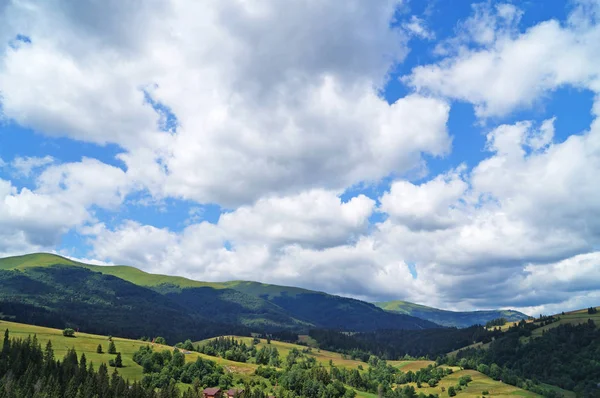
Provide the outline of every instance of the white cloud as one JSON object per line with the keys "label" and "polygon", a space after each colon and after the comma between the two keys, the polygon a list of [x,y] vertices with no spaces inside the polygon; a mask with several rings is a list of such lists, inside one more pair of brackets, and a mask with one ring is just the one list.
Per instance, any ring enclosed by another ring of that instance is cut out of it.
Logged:
{"label": "white cloud", "polygon": [[[99,143],[117,143],[126,150],[120,155],[133,179],[145,185],[155,197],[173,196],[205,203],[216,202],[231,207],[250,203],[268,194],[295,194],[303,190],[317,188],[338,190],[362,181],[376,181],[392,173],[401,174],[421,166],[421,154],[441,156],[451,148],[446,126],[449,108],[445,101],[413,95],[389,105],[377,92],[385,83],[389,69],[404,58],[407,50],[402,30],[389,28],[399,1],[385,1],[369,4],[355,0],[341,9],[336,1],[284,3],[272,0],[257,4],[244,2],[228,3],[215,1],[201,4],[190,1],[174,1],[158,7],[151,1],[134,13],[129,5],[111,0],[103,11],[78,5],[55,7],[55,3],[14,2],[8,7],[5,30],[7,35],[25,32],[31,36],[32,44],[5,52],[0,70],[0,88],[5,116],[48,135],[63,135],[80,140]],[[144,101],[144,91],[153,99],[169,107],[179,122],[176,134],[159,131],[158,124],[165,118]],[[136,26],[131,34],[122,26]]]}
{"label": "white cloud", "polygon": [[116,208],[123,200],[127,193],[128,185],[124,171],[88,158],[79,163],[68,163],[47,167],[36,179],[36,188],[32,190],[27,188],[18,189],[9,181],[0,179],[0,242],[0,254],[11,254],[51,249],[57,245],[62,235],[75,227],[94,220],[93,213],[88,209],[93,205],[106,208]]}
{"label": "white cloud", "polygon": [[42,168],[54,162],[54,158],[48,155],[44,157],[16,157],[11,164],[18,174],[22,176],[29,177],[34,170],[37,169]]}
{"label": "white cloud", "polygon": [[[566,85],[600,91],[599,69],[600,59],[598,48],[600,41],[600,26],[590,23],[592,17],[574,19],[571,24],[564,25],[555,20],[549,20],[528,28],[525,32],[516,33],[513,22],[518,20],[519,13],[513,6],[497,9],[495,14],[481,13],[478,6],[468,26],[468,37],[479,42],[483,47],[472,48],[459,45],[459,51],[444,52],[451,54],[436,64],[417,66],[410,75],[404,77],[404,81],[418,90],[470,102],[475,105],[477,115],[481,117],[502,116],[519,107],[528,107],[553,90]],[[506,29],[498,28],[497,21],[507,19],[512,21]],[[457,44],[451,41],[451,47]]]}
{"label": "white cloud", "polygon": [[[590,303],[599,258],[593,250],[600,237],[600,188],[595,182],[600,172],[600,130],[595,126],[584,135],[571,137],[563,143],[552,143],[553,118],[538,124],[529,121],[499,126],[487,134],[490,155],[469,172],[462,168],[432,178],[418,185],[402,180],[393,182],[389,191],[382,195],[379,209],[390,218],[368,229],[367,220],[374,208],[373,200],[359,196],[343,204],[333,192],[316,191],[290,196],[273,196],[223,215],[216,225],[204,223],[189,226],[180,233],[129,222],[113,230],[103,228],[89,234],[96,257],[137,265],[148,270],[179,273],[198,279],[222,280],[247,279],[302,286],[352,296],[373,299],[403,298],[445,308],[464,309],[488,308],[500,306],[533,310],[553,309],[560,303],[570,305]],[[412,277],[407,264],[415,264],[417,279]]]}
{"label": "white cloud", "polygon": [[[12,164],[26,175],[36,175],[34,189],[21,188],[0,179],[0,254],[53,248],[63,234],[76,228],[90,239],[92,258],[137,266],[152,272],[179,274],[206,280],[249,279],[296,285],[365,298],[400,298],[455,309],[515,306],[533,311],[588,304],[599,296],[589,288],[597,282],[600,200],[600,119],[596,119],[588,132],[554,143],[554,118],[500,125],[486,132],[488,156],[470,171],[463,166],[417,182],[404,179],[408,172],[425,170],[425,157],[447,155],[452,145],[447,129],[451,98],[471,102],[480,118],[497,117],[533,104],[565,85],[600,92],[600,31],[593,16],[597,9],[577,7],[566,22],[550,20],[520,31],[521,11],[512,4],[474,5],[473,16],[457,26],[456,35],[437,46],[440,63],[416,67],[404,80],[418,91],[389,104],[379,94],[390,72],[406,56],[409,36],[434,37],[424,21],[414,16],[400,28],[389,28],[399,1],[366,2],[355,0],[340,8],[336,1],[195,2],[180,0],[133,5],[122,1],[64,3],[23,1],[5,3],[0,23],[0,42],[7,43],[19,32],[31,36],[31,42],[0,52],[0,83],[3,116],[43,134],[100,144],[117,143],[123,169],[86,158],[77,163],[51,164],[51,158],[20,158]],[[118,210],[131,191],[151,194],[142,201],[163,206],[169,197],[189,200],[194,207],[213,202],[228,209],[215,225],[199,221],[196,209],[181,232],[129,220],[111,228],[94,217],[94,207]],[[358,194],[342,203],[340,192],[390,176],[395,179],[377,201]],[[177,120],[176,130],[160,131],[170,111]],[[373,212],[384,212],[385,222],[369,224]],[[600,117],[600,100],[591,112]],[[416,268],[417,278],[412,277],[408,264]]]}
{"label": "white cloud", "polygon": [[462,216],[459,212],[455,211],[455,207],[459,205],[459,201],[464,195],[469,185],[460,177],[461,169],[437,177],[420,185],[416,185],[408,181],[400,180],[391,184],[390,191],[382,196],[380,209],[394,219],[415,229],[446,228],[459,221]]}
{"label": "white cloud", "polygon": [[402,27],[411,35],[415,36],[419,38],[431,40],[435,38],[435,34],[431,30],[427,28],[426,23],[423,19],[413,15],[410,20],[402,24]]}
{"label": "white cloud", "polygon": [[240,207],[233,212],[222,215],[219,224],[234,241],[253,242],[277,246],[296,244],[301,246],[318,247],[330,247],[344,244],[351,238],[365,232],[368,226],[368,219],[372,212],[375,205],[374,201],[362,195],[353,198],[344,204],[333,192],[314,190],[290,197],[272,197],[262,199],[252,206]]}

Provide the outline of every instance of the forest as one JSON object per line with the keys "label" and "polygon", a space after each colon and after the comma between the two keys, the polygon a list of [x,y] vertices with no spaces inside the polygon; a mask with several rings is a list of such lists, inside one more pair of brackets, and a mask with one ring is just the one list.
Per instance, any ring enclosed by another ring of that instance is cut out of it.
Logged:
{"label": "forest", "polygon": [[320,348],[328,350],[342,352],[354,359],[366,361],[371,355],[375,355],[383,359],[394,360],[407,356],[416,357],[427,357],[432,359],[449,352],[477,342],[489,342],[494,338],[502,334],[499,330],[487,330],[481,326],[474,326],[462,329],[454,328],[444,328],[420,330],[382,330],[371,332],[349,334],[330,330],[314,329],[310,331],[310,336],[319,342]]}
{"label": "forest", "polygon": [[460,351],[455,358],[445,358],[448,364],[457,364],[468,369],[475,369],[497,380],[536,392],[549,397],[557,395],[540,385],[541,382],[558,386],[576,392],[578,396],[586,397],[599,396],[600,392],[597,384],[600,377],[600,331],[591,319],[581,325],[564,324],[543,332],[540,337],[531,337],[531,325],[523,322],[512,327],[500,338],[491,343],[488,349],[471,348]]}

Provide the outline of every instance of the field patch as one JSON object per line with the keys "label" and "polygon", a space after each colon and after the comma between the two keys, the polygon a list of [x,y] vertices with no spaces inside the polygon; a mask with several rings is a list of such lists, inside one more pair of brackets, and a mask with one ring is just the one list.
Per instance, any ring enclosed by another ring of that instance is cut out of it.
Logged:
{"label": "field patch", "polygon": [[[415,387],[417,394],[421,392],[428,394],[439,394],[440,398],[448,396],[447,392],[449,387],[457,385],[460,377],[468,375],[471,376],[472,380],[467,387],[463,387],[462,391],[457,391],[457,396],[466,398],[473,397],[482,397],[482,391],[489,391],[488,397],[514,397],[516,396],[530,398],[540,398],[543,396],[494,380],[483,374],[474,370],[460,370],[448,376],[444,377],[436,387],[429,387],[424,382],[422,388],[417,388],[416,383],[410,383]],[[442,393],[442,387],[446,390]]]}
{"label": "field patch", "polygon": [[399,361],[385,361],[389,364],[405,372],[411,371],[415,372],[430,365],[435,365],[435,361],[425,360],[403,360]]}

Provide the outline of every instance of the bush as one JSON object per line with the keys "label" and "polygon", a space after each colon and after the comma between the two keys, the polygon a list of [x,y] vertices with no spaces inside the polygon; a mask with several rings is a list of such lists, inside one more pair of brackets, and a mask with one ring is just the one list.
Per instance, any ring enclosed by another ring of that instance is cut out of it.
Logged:
{"label": "bush", "polygon": [[63,336],[68,337],[75,337],[75,333],[74,329],[70,328],[67,328],[63,330]]}
{"label": "bush", "polygon": [[452,397],[455,396],[456,396],[456,391],[454,387],[452,386],[451,385],[448,389],[448,396]]}
{"label": "bush", "polygon": [[159,336],[155,338],[154,343],[162,345],[166,345],[167,344],[165,338]]}
{"label": "bush", "polygon": [[482,390],[482,395],[489,395],[489,391],[488,390],[484,390],[483,392]]}

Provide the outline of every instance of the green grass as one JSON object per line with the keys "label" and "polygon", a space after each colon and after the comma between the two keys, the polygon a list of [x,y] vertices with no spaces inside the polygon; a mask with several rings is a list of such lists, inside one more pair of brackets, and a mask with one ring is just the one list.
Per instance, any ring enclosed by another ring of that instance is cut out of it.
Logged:
{"label": "green grass", "polygon": [[[8,329],[12,339],[36,335],[43,347],[50,340],[57,358],[62,358],[70,348],[75,348],[79,356],[84,352],[88,361],[94,363],[96,367],[101,363],[107,363],[115,355],[95,353],[97,347],[100,343],[106,353],[108,346],[108,337],[104,336],[84,333],[77,333],[75,338],[63,337],[62,330],[5,321],[0,321],[0,331]],[[433,388],[425,387],[417,390],[426,394],[437,393],[443,396],[440,387],[445,386],[456,385],[459,377],[466,374],[471,374],[474,380],[467,389],[459,392],[458,396],[471,397],[480,396],[482,391],[486,389],[490,391],[492,397],[512,396],[533,397],[538,397],[538,395],[493,380],[475,371],[465,370],[455,373],[443,379],[438,387]],[[112,337],[117,349],[122,355],[124,367],[118,370],[123,377],[132,381],[139,381],[143,377],[142,368],[133,361],[132,356],[139,348],[148,344],[148,342]],[[253,364],[236,362],[193,352],[186,355],[186,361],[194,361],[199,357],[215,361],[228,371],[244,379],[251,377],[258,365]],[[327,365],[331,359],[336,366],[345,368],[368,367],[365,363],[348,359],[343,359],[340,354],[323,350],[319,351],[313,348],[309,355],[313,356],[317,361]],[[430,361],[388,361],[391,365],[396,366],[405,372],[411,370],[415,371],[434,363]],[[284,359],[292,348],[300,350],[307,348],[300,345],[275,341],[271,341],[271,345],[277,348]],[[363,398],[374,398],[378,395],[360,391],[356,395]],[[175,349],[168,346],[155,345],[154,350]],[[235,337],[250,344],[252,338],[242,337]],[[267,344],[265,339],[260,341],[259,348]],[[181,384],[180,389],[184,390],[189,386]]]}
{"label": "green grass", "polygon": [[46,253],[36,253],[34,254],[29,254],[21,256],[8,257],[0,259],[0,269],[6,270],[15,269],[22,269],[30,267],[40,267],[49,266],[57,264],[68,265],[84,265],[57,255]]}
{"label": "green grass", "polygon": [[600,313],[592,314],[588,314],[586,309],[584,310],[580,310],[569,312],[564,315],[561,314],[555,315],[560,318],[560,320],[545,326],[541,327],[537,329],[532,332],[532,336],[537,337],[541,336],[543,332],[564,324],[571,324],[576,325],[586,323],[588,319],[592,319],[596,324],[596,325],[600,325]]}
{"label": "green grass", "polygon": [[387,363],[393,366],[398,368],[404,372],[412,371],[415,372],[420,369],[428,367],[430,365],[435,365],[435,361],[425,360],[402,360],[398,361],[387,361]]}
{"label": "green grass", "polygon": [[[43,348],[48,340],[52,341],[55,357],[61,360],[69,348],[75,348],[79,356],[84,352],[88,361],[93,362],[97,368],[101,362],[108,365],[108,361],[116,356],[105,353],[108,349],[108,337],[104,336],[84,333],[76,333],[76,337],[72,338],[62,336],[62,330],[5,321],[0,321],[0,331],[8,330],[12,339],[36,335]],[[134,353],[141,347],[151,343],[141,341],[112,337],[118,352],[121,352],[124,367],[117,370],[126,379],[133,381],[139,381],[143,378],[142,367],[135,363],[132,358]],[[244,376],[253,373],[257,366],[252,364],[244,364],[193,352],[185,355],[187,361],[194,361],[199,357],[215,361],[221,365],[228,371]],[[173,347],[158,345],[154,345],[154,350],[174,349]],[[97,354],[96,350],[99,343],[103,346],[104,354]]]}
{"label": "green grass", "polygon": [[120,265],[110,266],[103,266],[87,264],[74,261],[58,255],[47,253],[36,253],[21,256],[9,257],[0,259],[0,269],[8,270],[15,269],[24,269],[32,267],[47,267],[55,265],[62,265],[77,266],[89,269],[93,271],[115,276],[140,286],[146,286],[151,287],[163,284],[172,284],[183,288],[190,287],[212,287],[218,289],[223,289],[227,287],[225,283],[216,283],[196,281],[182,277],[148,273],[133,267]]}
{"label": "green grass", "polygon": [[[540,395],[494,380],[485,375],[474,370],[460,370],[450,375],[444,377],[436,387],[429,387],[425,382],[420,390],[415,383],[411,383],[415,388],[417,393],[422,392],[426,394],[439,394],[440,397],[448,397],[447,389],[451,386],[456,386],[460,377],[467,375],[472,376],[472,382],[465,388],[457,392],[457,396],[466,398],[473,397],[481,397],[484,390],[490,391],[488,397],[512,397],[517,396],[521,397],[534,398],[542,397]],[[445,387],[445,392],[442,392],[442,387]]]}

